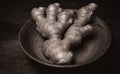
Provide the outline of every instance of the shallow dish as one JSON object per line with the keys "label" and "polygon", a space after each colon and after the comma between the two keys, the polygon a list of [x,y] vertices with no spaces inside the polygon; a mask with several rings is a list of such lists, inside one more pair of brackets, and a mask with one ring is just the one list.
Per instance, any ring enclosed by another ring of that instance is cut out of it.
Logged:
{"label": "shallow dish", "polygon": [[108,27],[100,18],[96,17],[93,23],[94,29],[94,31],[89,35],[84,38],[81,44],[73,48],[72,49],[75,55],[74,60],[73,58],[74,62],[74,63],[67,65],[59,65],[51,64],[49,63],[47,57],[46,59],[44,55],[43,55],[41,51],[43,47],[43,43],[45,40],[45,38],[39,34],[40,33],[36,30],[35,26],[36,28],[34,21],[32,20],[28,20],[23,26],[20,31],[19,35],[19,39],[20,43],[23,48],[23,50],[27,56],[28,56],[33,60],[37,62],[46,66],[57,67],[66,68],[70,67],[68,68],[76,67],[90,63],[94,61],[103,55],[107,50],[110,45],[111,41],[111,35],[110,31]]}

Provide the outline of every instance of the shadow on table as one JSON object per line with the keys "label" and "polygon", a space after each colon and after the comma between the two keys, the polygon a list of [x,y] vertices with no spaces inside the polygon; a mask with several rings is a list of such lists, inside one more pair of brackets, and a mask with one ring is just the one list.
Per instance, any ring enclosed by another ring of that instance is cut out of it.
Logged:
{"label": "shadow on table", "polygon": [[[57,73],[62,74],[68,74],[66,73],[73,74],[79,74],[77,73],[85,74],[89,74],[87,73],[94,74],[109,73],[110,72],[111,74],[111,71],[109,71],[110,69],[110,65],[109,64],[111,63],[107,62],[109,61],[108,59],[110,58],[108,57],[104,58],[107,60],[108,60],[108,61],[104,62],[103,63],[102,59],[100,59],[95,62],[82,66],[74,68],[55,68],[43,65],[30,59],[30,62],[32,66],[33,67],[38,71],[41,73],[42,72],[44,74],[50,74],[48,73],[53,74],[59,74]],[[105,58],[109,58],[107,59]]]}

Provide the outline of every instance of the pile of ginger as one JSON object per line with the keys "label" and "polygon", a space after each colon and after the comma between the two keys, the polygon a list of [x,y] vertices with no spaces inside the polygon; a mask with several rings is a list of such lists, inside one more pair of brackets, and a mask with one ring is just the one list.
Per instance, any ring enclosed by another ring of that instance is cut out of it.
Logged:
{"label": "pile of ginger", "polygon": [[50,63],[59,64],[66,64],[71,62],[74,56],[74,54],[71,49],[71,46],[74,46],[81,43],[83,37],[92,32],[93,30],[93,26],[92,26],[88,23],[90,20],[93,13],[97,6],[95,3],[91,3],[87,5],[82,7],[78,10],[67,9],[63,9],[61,8],[59,3],[53,3],[55,4],[50,4],[47,8],[43,7],[33,8],[31,12],[33,20],[34,20],[36,24],[36,28],[39,33],[46,38],[48,39],[43,43],[43,47],[42,51],[44,55],[48,58]]}

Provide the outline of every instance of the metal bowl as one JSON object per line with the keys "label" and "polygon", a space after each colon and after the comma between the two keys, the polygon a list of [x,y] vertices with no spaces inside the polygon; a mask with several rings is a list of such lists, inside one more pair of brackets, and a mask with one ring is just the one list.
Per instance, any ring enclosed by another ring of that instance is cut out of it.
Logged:
{"label": "metal bowl", "polygon": [[46,66],[62,68],[71,68],[76,67],[90,63],[94,61],[103,55],[107,50],[110,45],[111,41],[111,33],[108,27],[100,18],[96,17],[94,21],[93,27],[94,25],[94,31],[89,35],[84,38],[83,39],[82,43],[79,45],[73,48],[72,48],[75,55],[74,60],[73,58],[74,62],[74,63],[66,65],[61,65],[51,64],[49,63],[47,58],[43,55],[41,51],[43,47],[43,43],[45,40],[45,38],[39,34],[39,33],[36,29],[35,22],[32,20],[28,20],[23,26],[20,31],[19,35],[19,39],[20,43],[23,48],[23,50],[27,56],[28,56],[33,60],[37,62]]}

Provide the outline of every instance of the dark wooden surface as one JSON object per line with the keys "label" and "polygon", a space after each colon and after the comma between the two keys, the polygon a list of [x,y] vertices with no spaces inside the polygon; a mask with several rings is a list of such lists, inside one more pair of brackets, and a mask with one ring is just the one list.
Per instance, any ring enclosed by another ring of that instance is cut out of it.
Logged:
{"label": "dark wooden surface", "polygon": [[[71,0],[67,1],[63,0],[25,0],[5,0],[1,2],[0,3],[0,74],[46,74],[44,73],[48,74],[48,72],[43,71],[43,67],[42,69],[34,65],[24,53],[21,49],[21,48],[18,42],[18,34],[21,27],[30,17],[30,12],[33,7],[38,6],[46,6],[54,2],[60,2],[63,8],[80,8],[81,6],[86,4],[92,1],[93,0]],[[96,2],[99,6],[96,13],[97,13],[97,15],[105,21],[110,29],[112,34],[112,42],[110,47],[106,54],[97,60],[87,65],[80,67],[76,72],[71,70],[69,73],[73,74],[73,73],[89,74],[87,73],[94,74],[120,74],[120,33],[120,6],[119,1],[111,0],[113,1],[105,0],[95,0],[92,2]],[[63,70],[64,71],[59,73],[67,73]],[[52,71],[52,73],[57,73],[53,71]]]}

